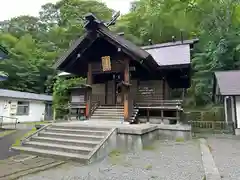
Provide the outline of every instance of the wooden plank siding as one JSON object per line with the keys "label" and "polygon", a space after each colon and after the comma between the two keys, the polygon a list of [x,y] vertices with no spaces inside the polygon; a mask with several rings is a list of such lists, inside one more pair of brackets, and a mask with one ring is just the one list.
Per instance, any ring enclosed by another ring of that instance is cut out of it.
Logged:
{"label": "wooden plank siding", "polygon": [[86,92],[84,90],[78,89],[74,89],[72,90],[71,91],[71,97],[70,99],[71,103],[75,103],[84,104],[86,103]]}
{"label": "wooden plank siding", "polygon": [[105,104],[105,84],[101,83],[102,84],[93,84],[92,87],[92,101],[95,102],[100,102],[100,104]]}
{"label": "wooden plank siding", "polygon": [[[123,64],[119,61],[111,61],[111,71],[107,71],[112,73],[115,72],[122,72],[124,68]],[[93,74],[96,74],[103,73],[102,65],[101,61],[99,62],[93,62],[92,65],[92,70]]]}
{"label": "wooden plank siding", "polygon": [[105,104],[111,105],[115,104],[115,92],[116,94],[115,89],[115,85],[114,81],[108,81],[107,84],[108,82],[106,93],[107,91],[107,103]]}
{"label": "wooden plank siding", "polygon": [[[163,100],[165,100],[166,96],[166,90],[164,93],[163,86],[163,82],[165,81],[159,80],[152,80],[148,81],[140,81],[138,86],[136,94],[135,101],[137,104],[140,103],[150,103],[155,104],[153,103],[158,103]],[[165,84],[165,89],[166,89],[166,85]]]}
{"label": "wooden plank siding", "polygon": [[[138,80],[131,80],[130,83],[131,85],[130,90],[130,94],[132,101],[133,99],[134,104],[149,104],[153,105],[156,104],[160,104],[165,100],[170,100],[170,98],[169,87],[167,83],[163,84],[165,82],[161,80],[140,81]],[[115,87],[116,85],[114,80],[105,83],[93,84],[92,85],[92,102],[98,102],[103,105],[105,104],[108,105],[113,105],[116,103],[117,99],[115,99],[116,90]],[[72,102],[82,104],[86,102],[86,94],[85,92],[78,89],[75,89],[71,91],[71,100]],[[119,104],[123,104],[123,96],[122,94],[118,94],[118,99],[120,99],[118,103]],[[83,95],[85,95],[84,99]]]}

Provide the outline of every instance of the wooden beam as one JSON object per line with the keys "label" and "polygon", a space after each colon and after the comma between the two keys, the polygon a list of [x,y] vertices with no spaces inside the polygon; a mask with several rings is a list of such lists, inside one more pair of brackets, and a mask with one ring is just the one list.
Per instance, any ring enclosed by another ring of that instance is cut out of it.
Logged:
{"label": "wooden beam", "polygon": [[166,89],[165,84],[165,79],[162,79],[162,88],[163,100],[167,99],[166,98],[166,97],[165,90],[166,92],[165,87]]}
{"label": "wooden beam", "polygon": [[[90,118],[91,114],[92,97],[92,90],[93,89],[89,88],[87,93],[87,97],[86,112],[86,117],[89,118]],[[87,80],[87,84],[91,86],[92,84],[92,64],[89,63],[88,66]]]}
{"label": "wooden beam", "polygon": [[[127,121],[129,120],[129,115],[130,117],[129,112],[129,91],[128,93],[127,89],[123,88],[125,89],[124,92],[124,120]],[[124,61],[124,82],[129,84],[130,80],[129,69],[129,59],[125,58]]]}
{"label": "wooden beam", "polygon": [[150,111],[151,110],[147,109],[147,122],[151,121],[150,120]]}
{"label": "wooden beam", "polygon": [[87,79],[87,83],[88,85],[92,85],[92,65],[90,62],[88,65],[88,70]]}

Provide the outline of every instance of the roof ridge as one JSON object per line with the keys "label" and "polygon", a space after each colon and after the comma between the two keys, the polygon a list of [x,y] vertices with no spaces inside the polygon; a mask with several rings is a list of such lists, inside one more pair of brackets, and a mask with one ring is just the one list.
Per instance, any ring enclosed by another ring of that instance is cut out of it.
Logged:
{"label": "roof ridge", "polygon": [[8,89],[6,89],[0,88],[0,90],[10,91],[15,92],[24,93],[28,93],[38,95],[42,95],[53,96],[51,95],[39,93],[36,93],[24,91],[19,91]]}

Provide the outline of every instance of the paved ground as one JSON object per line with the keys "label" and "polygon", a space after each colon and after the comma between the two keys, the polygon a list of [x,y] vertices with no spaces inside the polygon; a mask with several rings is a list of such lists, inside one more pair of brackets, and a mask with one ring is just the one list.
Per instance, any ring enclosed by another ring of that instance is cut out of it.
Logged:
{"label": "paved ground", "polygon": [[19,153],[15,152],[9,151],[9,147],[10,148],[13,143],[14,145],[15,140],[24,135],[27,131],[28,130],[17,130],[17,131],[13,133],[6,136],[0,138],[0,160],[7,159],[7,158],[15,155]]}
{"label": "paved ground", "polygon": [[8,180],[15,179],[30,173],[33,173],[40,170],[44,170],[49,168],[54,167],[58,165],[64,163],[50,158],[45,158],[34,156],[23,154],[19,154],[21,155],[17,155],[5,160],[0,161],[0,180]]}
{"label": "paved ground", "polygon": [[221,137],[212,137],[207,139],[209,145],[216,165],[218,169],[223,180],[239,180],[240,178],[240,137],[232,136],[223,136]]}
{"label": "paved ground", "polygon": [[122,180],[146,180],[150,179],[179,180],[201,180],[204,175],[204,170],[202,164],[199,142],[195,140],[187,142],[175,142],[157,141],[158,146],[150,147],[146,150],[136,153],[131,153],[125,154],[117,152],[111,153],[109,157],[102,161],[88,166],[81,166],[78,164],[66,164],[56,169],[52,169],[47,171],[21,178],[21,180],[69,180]]}

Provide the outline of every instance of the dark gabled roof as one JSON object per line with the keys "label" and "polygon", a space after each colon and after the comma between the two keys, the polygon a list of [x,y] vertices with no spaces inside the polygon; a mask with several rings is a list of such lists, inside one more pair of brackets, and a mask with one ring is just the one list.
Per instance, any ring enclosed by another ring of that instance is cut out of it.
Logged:
{"label": "dark gabled roof", "polygon": [[[125,39],[121,36],[112,32],[106,27],[102,25],[101,25],[99,29],[97,30],[100,34],[104,36],[116,46],[121,46],[122,49],[123,47],[123,51],[127,54],[133,58],[137,58],[136,60],[140,61],[141,60],[149,59],[153,60],[150,54],[146,51],[129,41]],[[151,62],[154,63],[154,62],[155,61]],[[157,65],[156,63],[155,65]]]}
{"label": "dark gabled roof", "polygon": [[145,50],[152,56],[160,67],[166,66],[183,65],[190,64],[190,49],[193,44],[198,42],[198,39],[195,39],[191,40],[186,40],[182,41],[170,42],[166,43],[158,44],[147,46],[141,47]]}
{"label": "dark gabled roof", "polygon": [[[120,36],[112,32],[102,23],[97,20],[92,19],[93,23],[89,21],[85,26],[87,30],[85,34],[75,42],[63,56],[59,58],[59,60],[55,63],[54,68],[64,71],[72,73],[70,69],[76,65],[76,59],[84,65],[86,66],[82,60],[86,61],[85,57],[84,56],[89,48],[99,39],[103,39],[117,48],[121,48],[122,52],[129,56],[132,60],[136,61],[141,64],[145,68],[154,70],[157,68],[157,64],[149,53],[134,44]],[[82,71],[84,70],[83,68]]]}
{"label": "dark gabled roof", "polygon": [[[240,85],[239,81],[240,77],[240,70],[233,70],[231,71],[222,71],[216,72],[214,73],[214,77],[216,82],[214,84],[218,86],[219,88],[219,93],[216,95],[221,95],[225,96],[230,95],[240,95]],[[214,89],[216,88],[215,86]]]}
{"label": "dark gabled roof", "polygon": [[83,44],[84,44],[84,39],[88,37],[88,35],[86,32],[85,34],[76,40],[69,48],[56,62],[53,67],[56,68],[57,68],[69,57],[76,52],[73,52],[80,46]]}

